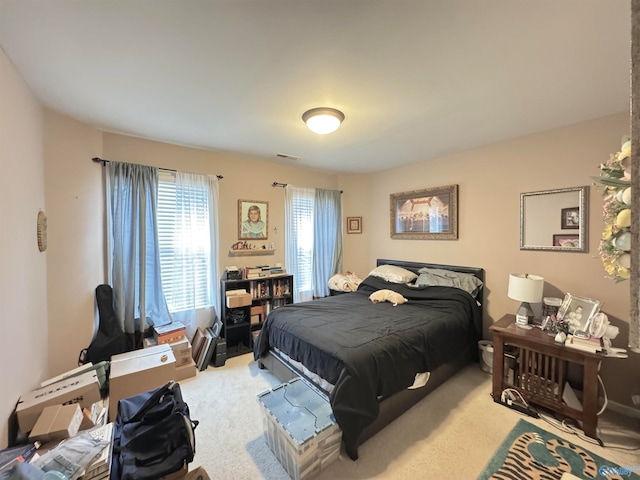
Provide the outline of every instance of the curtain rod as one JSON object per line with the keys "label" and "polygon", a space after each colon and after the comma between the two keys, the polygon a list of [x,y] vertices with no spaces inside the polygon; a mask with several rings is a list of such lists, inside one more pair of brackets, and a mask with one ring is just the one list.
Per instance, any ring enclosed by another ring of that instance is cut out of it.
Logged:
{"label": "curtain rod", "polygon": [[[288,185],[285,183],[275,182],[275,180],[272,184],[272,187],[280,187],[284,188]],[[341,195],[343,192],[343,190],[340,190]]]}
{"label": "curtain rod", "polygon": [[[92,160],[93,161],[97,163],[102,163],[103,166],[107,166],[105,165],[111,161],[104,159],[97,157],[93,157]],[[174,169],[160,168],[158,169],[161,170],[172,172],[176,172],[178,171]],[[216,176],[219,180],[225,178],[221,175],[217,175]]]}

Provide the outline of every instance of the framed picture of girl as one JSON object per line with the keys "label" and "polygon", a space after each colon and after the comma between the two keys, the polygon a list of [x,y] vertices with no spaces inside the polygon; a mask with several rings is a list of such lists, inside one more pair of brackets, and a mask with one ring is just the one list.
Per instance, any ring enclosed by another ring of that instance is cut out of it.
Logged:
{"label": "framed picture of girl", "polygon": [[238,239],[245,240],[249,239],[256,240],[263,240],[268,238],[268,202],[249,200],[238,200]]}

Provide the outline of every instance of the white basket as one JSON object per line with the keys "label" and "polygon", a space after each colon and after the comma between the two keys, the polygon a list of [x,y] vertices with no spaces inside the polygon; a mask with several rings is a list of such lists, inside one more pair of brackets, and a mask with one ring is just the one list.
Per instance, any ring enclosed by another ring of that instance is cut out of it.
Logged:
{"label": "white basket", "polygon": [[342,432],[335,422],[329,402],[302,379],[298,378],[258,395],[258,401],[261,406],[265,439],[268,445],[281,464],[293,480],[303,480],[316,476],[328,465],[339,457],[342,436]]}
{"label": "white basket", "polygon": [[492,374],[493,368],[493,342],[486,340],[482,340],[478,342],[480,365],[482,371],[487,373]]}

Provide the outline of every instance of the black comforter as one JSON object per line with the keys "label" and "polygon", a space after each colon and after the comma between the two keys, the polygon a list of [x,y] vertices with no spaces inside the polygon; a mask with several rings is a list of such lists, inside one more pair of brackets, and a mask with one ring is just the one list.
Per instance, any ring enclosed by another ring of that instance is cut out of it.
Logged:
{"label": "black comforter", "polygon": [[[474,299],[467,293],[459,289],[448,287],[413,287],[390,283],[376,277],[368,276],[355,292],[280,307],[268,314],[254,349],[254,356],[256,360],[271,348],[276,348],[334,385],[330,400],[336,420],[343,432],[343,438],[348,456],[356,460],[358,441],[363,429],[375,419],[378,413],[378,398],[394,394],[413,384],[416,373],[430,371],[458,356],[460,352],[479,339],[481,334],[481,312]],[[373,304],[367,297],[379,289],[393,289],[410,301],[395,307],[389,302]]]}

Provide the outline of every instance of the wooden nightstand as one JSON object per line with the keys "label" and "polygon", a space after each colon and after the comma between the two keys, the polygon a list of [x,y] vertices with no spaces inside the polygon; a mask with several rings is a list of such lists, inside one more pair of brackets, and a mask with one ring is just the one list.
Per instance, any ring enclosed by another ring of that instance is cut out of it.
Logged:
{"label": "wooden nightstand", "polygon": [[[580,422],[585,435],[600,441],[597,436],[598,386],[598,364],[605,356],[599,353],[595,354],[578,350],[556,343],[553,337],[548,335],[539,328],[525,329],[515,326],[515,315],[506,315],[490,327],[493,337],[493,363],[492,394],[494,401],[499,402],[504,389],[509,388],[517,389],[529,403],[538,405]],[[568,406],[562,401],[566,380],[568,363],[582,365],[583,372],[582,410]],[[517,363],[514,369],[513,380],[505,378],[504,365],[505,345],[517,348]]]}

